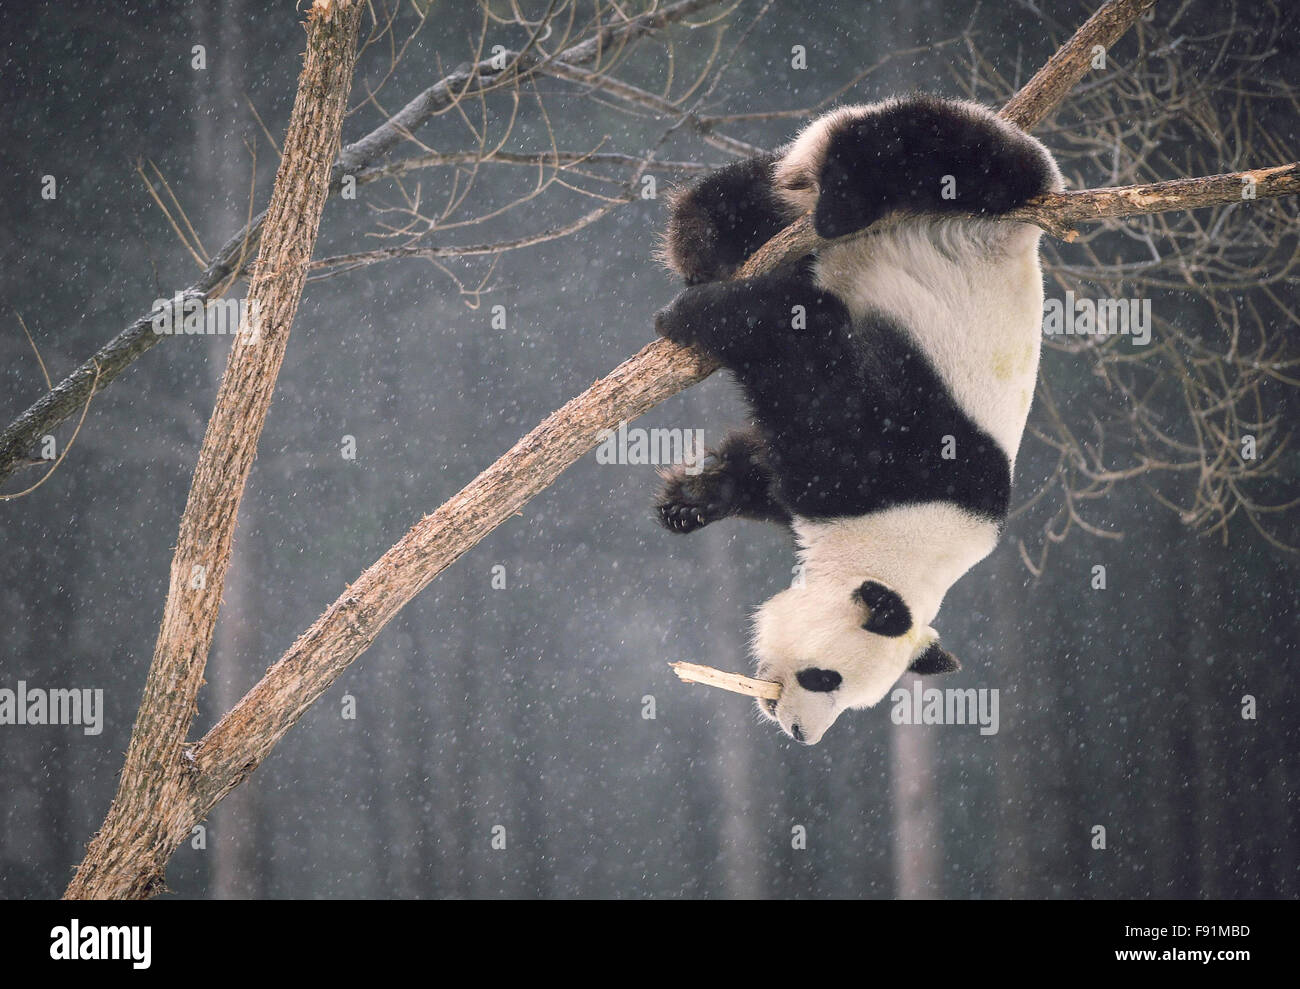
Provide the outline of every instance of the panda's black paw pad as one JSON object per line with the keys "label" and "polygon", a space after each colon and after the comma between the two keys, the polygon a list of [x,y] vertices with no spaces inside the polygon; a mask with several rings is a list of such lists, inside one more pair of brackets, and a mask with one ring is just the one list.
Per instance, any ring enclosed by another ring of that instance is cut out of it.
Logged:
{"label": "panda's black paw pad", "polygon": [[676,503],[663,503],[658,506],[659,520],[661,525],[669,531],[682,534],[690,533],[706,525],[715,520],[707,515],[701,510],[692,505]]}
{"label": "panda's black paw pad", "polygon": [[673,303],[655,313],[655,329],[658,334],[675,343],[686,346],[691,345],[694,341],[694,335],[689,320],[684,317],[680,307]]}
{"label": "panda's black paw pad", "polygon": [[726,484],[719,484],[718,460],[711,455],[704,460],[702,472],[691,475],[681,465],[664,474],[664,485],[655,506],[657,519],[662,526],[672,532],[686,534],[726,517],[730,512],[729,505],[724,496]]}

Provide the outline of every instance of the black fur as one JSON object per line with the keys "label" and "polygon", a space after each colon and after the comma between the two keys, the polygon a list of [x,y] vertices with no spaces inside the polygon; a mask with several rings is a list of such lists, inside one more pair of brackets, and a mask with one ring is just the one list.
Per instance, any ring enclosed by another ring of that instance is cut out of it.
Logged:
{"label": "black fur", "polygon": [[945,674],[959,671],[962,667],[959,661],[950,653],[940,647],[937,642],[931,644],[909,667],[910,672],[920,675]]}
{"label": "black fur", "polygon": [[889,637],[897,637],[905,634],[912,628],[913,622],[910,609],[896,592],[877,581],[870,580],[865,582],[853,593],[853,598],[867,608],[868,614],[861,627],[870,632]]}
{"label": "black fur", "polygon": [[658,520],[671,532],[686,533],[723,518],[733,516],[788,525],[791,520],[788,510],[777,499],[775,477],[766,458],[766,447],[758,433],[752,429],[730,433],[720,447],[705,457],[700,472],[689,475],[682,465],[665,472],[664,485],[656,505]]}
{"label": "black fur", "polygon": [[810,667],[797,672],[796,679],[799,685],[806,690],[813,692],[831,692],[839,688],[842,682],[842,675],[836,671]]}
{"label": "black fur", "polygon": [[[1000,128],[969,110],[934,97],[917,96],[842,127],[831,139],[822,166],[814,223],[817,234],[828,239],[858,231],[895,209],[915,212],[997,214],[1007,212],[1050,187],[1053,171],[1040,148],[1013,130]],[[953,176],[953,198],[943,198],[944,176]]]}
{"label": "black fur", "polygon": [[[881,313],[853,327],[840,299],[815,287],[807,263],[741,282],[712,283],[687,289],[656,319],[659,332],[676,342],[697,345],[729,367],[743,387],[768,448],[767,460],[776,476],[779,501],[792,513],[811,518],[859,516],[899,505],[950,500],[977,515],[1001,520],[1007,511],[1010,494],[1010,463],[995,441],[963,413],[926,357],[912,344],[904,331]],[[796,330],[791,313],[795,306],[803,306],[807,326]],[[954,459],[944,460],[945,436],[954,437]]]}
{"label": "black fur", "polygon": [[[698,511],[691,529],[731,513],[787,522],[792,514],[817,519],[859,516],[901,505],[945,501],[997,522],[1006,517],[1011,481],[1008,454],[960,408],[931,363],[903,328],[883,312],[871,312],[854,324],[839,297],[815,287],[810,257],[795,265],[745,281],[693,284],[656,317],[657,331],[678,343],[698,345],[734,372],[752,408],[760,441],[749,461],[762,467],[740,489],[757,493],[762,510]],[[823,237],[853,232],[893,209],[1000,213],[1051,187],[1051,163],[1030,140],[960,107],[932,97],[916,97],[862,120],[848,122],[831,138],[823,164],[815,220]],[[772,187],[772,155],[735,164],[698,183],[675,203],[668,252],[689,282],[723,277],[787,221]],[[734,504],[711,484],[684,481],[661,499],[661,508],[685,517],[698,508]],[[955,176],[957,199],[941,199],[944,175]],[[956,459],[942,457],[950,444]]]}
{"label": "black fur", "polygon": [[768,154],[738,161],[712,173],[675,197],[667,233],[666,256],[689,286],[727,278],[759,247],[793,219],[773,191],[772,168],[777,156]]}

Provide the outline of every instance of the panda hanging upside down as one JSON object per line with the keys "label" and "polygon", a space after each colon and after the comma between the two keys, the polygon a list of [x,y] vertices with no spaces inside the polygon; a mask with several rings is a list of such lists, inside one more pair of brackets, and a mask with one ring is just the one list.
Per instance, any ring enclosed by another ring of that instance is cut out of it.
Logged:
{"label": "panda hanging upside down", "polygon": [[[753,641],[758,677],[782,684],[780,699],[760,701],[760,710],[797,741],[815,745],[843,710],[875,705],[904,672],[939,673],[959,669],[930,626],[949,587],[994,548],[1008,510],[1013,467],[1036,382],[1043,300],[1038,227],[988,219],[1064,185],[1054,159],[1040,142],[977,104],[918,96],[835,109],[812,122],[778,153],[737,161],[675,195],[662,253],[688,286],[656,319],[656,330],[674,342],[700,347],[735,374],[752,409],[753,427],[728,435],[695,475],[678,467],[668,474],[657,505],[660,520],[670,531],[689,532],[731,515],[791,526],[800,550],[802,578],[764,603],[756,614]],[[816,232],[827,240],[852,233],[897,210],[909,216],[904,224],[829,246],[794,265],[741,281],[724,281],[771,236],[811,208]]]}

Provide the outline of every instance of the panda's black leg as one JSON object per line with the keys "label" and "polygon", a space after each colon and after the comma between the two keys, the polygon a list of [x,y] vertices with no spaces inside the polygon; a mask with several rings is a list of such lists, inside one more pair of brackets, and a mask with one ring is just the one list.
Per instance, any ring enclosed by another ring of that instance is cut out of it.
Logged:
{"label": "panda's black leg", "polygon": [[656,515],[661,524],[671,532],[688,533],[720,519],[733,516],[788,525],[791,520],[789,512],[780,502],[775,491],[775,479],[768,461],[765,445],[754,430],[732,432],[717,450],[708,452],[696,473],[690,473],[684,465],[677,465],[662,473],[664,483],[656,503]]}
{"label": "panda's black leg", "polygon": [[1033,196],[1051,189],[1057,175],[1045,150],[1018,128],[971,108],[932,97],[918,95],[846,124],[831,136],[821,167],[818,198],[813,217],[816,232],[827,239],[859,231],[892,211],[996,215],[1018,207]]}

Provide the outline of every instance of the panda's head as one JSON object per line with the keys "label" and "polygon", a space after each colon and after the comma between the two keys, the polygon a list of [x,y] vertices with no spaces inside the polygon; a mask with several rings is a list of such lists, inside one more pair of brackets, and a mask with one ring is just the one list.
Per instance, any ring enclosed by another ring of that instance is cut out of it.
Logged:
{"label": "panda's head", "polygon": [[816,744],[843,710],[875,705],[904,672],[941,673],[961,669],[956,659],[939,647],[934,629],[914,626],[911,610],[896,591],[873,579],[851,587],[837,581],[809,581],[805,586],[788,588],[764,603],[756,614],[753,646],[757,664],[757,678],[778,681],[782,687],[779,700],[759,700],[759,711],[794,739],[808,745]]}

